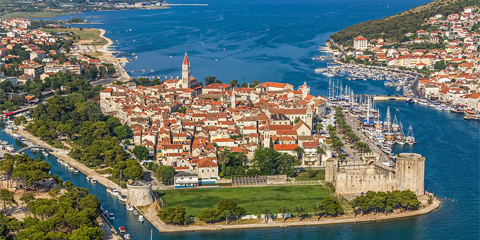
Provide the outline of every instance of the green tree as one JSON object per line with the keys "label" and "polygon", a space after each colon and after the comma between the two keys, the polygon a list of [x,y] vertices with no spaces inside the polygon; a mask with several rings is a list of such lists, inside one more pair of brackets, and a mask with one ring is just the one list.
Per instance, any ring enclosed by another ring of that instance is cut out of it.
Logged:
{"label": "green tree", "polygon": [[314,177],[315,177],[317,173],[318,172],[314,171],[310,166],[306,168],[306,172],[308,180],[309,180]]}
{"label": "green tree", "polygon": [[358,199],[357,198],[353,198],[355,199],[352,199],[349,203],[352,207],[354,215],[354,219],[356,217],[357,213],[357,208],[359,205]]}
{"label": "green tree", "polygon": [[142,146],[135,146],[134,150],[133,148],[133,153],[137,159],[142,160],[147,159],[147,158],[149,155],[149,151],[146,147]]}
{"label": "green tree", "polygon": [[96,240],[100,240],[103,238],[104,232],[98,227],[91,227],[83,226],[79,228],[75,230],[74,230],[70,236],[70,239],[85,239]]}
{"label": "green tree", "polygon": [[297,158],[300,159],[301,159],[302,156],[304,152],[304,149],[302,147],[298,146],[294,149],[294,151],[297,155]]}
{"label": "green tree", "polygon": [[446,68],[446,64],[445,61],[441,60],[442,61],[438,61],[434,64],[434,68],[437,70],[442,70]]}
{"label": "green tree", "polygon": [[294,124],[296,124],[301,120],[300,117],[296,117],[294,120]]}
{"label": "green tree", "polygon": [[202,221],[206,222],[207,223],[213,223],[219,220],[220,220],[221,216],[220,212],[218,210],[214,209],[212,209],[204,208],[197,217]]}
{"label": "green tree", "polygon": [[185,208],[180,205],[179,205],[175,207],[168,207],[165,209],[160,210],[159,214],[158,215],[161,220],[167,224],[184,224],[185,222],[185,218],[187,215],[185,209]]}
{"label": "green tree", "polygon": [[233,87],[237,86],[238,84],[237,80],[234,79],[234,80],[229,81],[229,85],[231,85]]}
{"label": "green tree", "polygon": [[268,218],[270,217],[268,217],[270,213],[270,210],[269,209],[265,207],[266,208],[262,208],[262,214],[264,214],[265,218],[265,223],[268,223]]}
{"label": "green tree", "polygon": [[251,87],[255,87],[261,84],[260,83],[258,80],[253,80],[252,83]]}
{"label": "green tree", "polygon": [[11,102],[16,105],[23,106],[25,105],[27,101],[26,100],[24,96],[22,95],[14,95],[12,98]]}
{"label": "green tree", "polygon": [[25,116],[22,115],[14,119],[14,124],[18,126],[18,125],[27,123],[27,121],[25,117]]}
{"label": "green tree", "polygon": [[286,221],[285,216],[285,214],[289,211],[287,207],[285,206],[281,206],[283,207],[279,208],[280,213],[282,214],[282,219],[284,223]]}
{"label": "green tree", "polygon": [[318,220],[320,219],[320,217],[319,213],[325,210],[324,209],[324,208],[322,204],[316,203],[312,206],[313,208],[313,209],[318,217],[317,221]]}
{"label": "green tree", "polygon": [[48,192],[48,195],[53,198],[57,198],[59,195],[61,191],[59,187],[57,186],[56,186]]}
{"label": "green tree", "polygon": [[132,131],[130,127],[125,125],[121,125],[123,126],[118,126],[114,128],[113,132],[118,139],[121,140],[129,138],[132,136]]}
{"label": "green tree", "polygon": [[157,178],[161,179],[163,184],[168,185],[173,183],[175,173],[175,169],[173,168],[174,167],[162,165],[164,166],[160,166],[157,170]]}
{"label": "green tree", "polygon": [[325,210],[325,214],[332,215],[330,216],[335,216],[339,214],[343,214],[345,212],[336,198],[330,196],[326,196],[322,201],[321,204]]}
{"label": "green tree", "polygon": [[187,108],[185,106],[182,106],[176,111],[184,114],[186,114]]}
{"label": "green tree", "polygon": [[204,83],[205,81],[205,86],[207,86],[213,83],[215,83],[217,78],[214,76],[207,76],[206,78],[205,76]]}
{"label": "green tree", "polygon": [[17,204],[14,198],[14,192],[10,191],[6,189],[0,189],[0,201],[3,201],[3,209],[5,212],[7,204],[8,205],[17,205]]}
{"label": "green tree", "polygon": [[298,214],[298,216],[300,220],[300,222],[303,218],[302,213],[306,210],[303,208],[304,207],[300,205],[295,207],[295,212],[299,213]]}

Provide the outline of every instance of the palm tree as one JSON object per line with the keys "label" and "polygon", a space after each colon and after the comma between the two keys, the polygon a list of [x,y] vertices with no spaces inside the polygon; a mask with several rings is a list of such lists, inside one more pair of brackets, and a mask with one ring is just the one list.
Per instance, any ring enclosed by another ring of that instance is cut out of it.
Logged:
{"label": "palm tree", "polygon": [[316,213],[316,216],[319,216],[317,220],[321,218],[320,217],[319,212],[324,211],[323,205],[319,204],[321,203],[316,203],[313,205],[313,209]]}
{"label": "palm tree", "polygon": [[229,154],[225,149],[221,151],[218,154],[218,159],[220,164],[226,164],[230,161]]}
{"label": "palm tree", "polygon": [[300,222],[302,219],[302,213],[306,210],[300,205],[296,207],[295,206],[295,210],[298,214],[299,219],[300,217]]}
{"label": "palm tree", "polygon": [[320,160],[320,164],[322,162],[322,158],[324,154],[326,154],[325,150],[322,148],[318,148],[317,151],[318,156],[319,154]]}
{"label": "palm tree", "polygon": [[226,219],[226,225],[228,225],[228,221],[229,219],[232,215],[232,214],[229,210],[225,210],[223,213],[223,215]]}
{"label": "palm tree", "polygon": [[335,127],[331,125],[330,124],[327,128],[328,131],[330,135],[333,135],[331,134],[335,132]]}
{"label": "palm tree", "polygon": [[320,123],[316,125],[315,128],[317,131],[318,132],[320,132],[323,128],[322,123],[321,125]]}
{"label": "palm tree", "polygon": [[297,154],[297,158],[300,159],[300,158],[304,152],[304,149],[302,147],[298,146],[294,149],[294,152],[298,153]]}
{"label": "palm tree", "polygon": [[356,216],[356,208],[359,207],[359,203],[357,199],[355,198],[350,201],[350,205],[352,206],[354,214],[354,219]]}
{"label": "palm tree", "polygon": [[282,215],[283,222],[285,222],[286,218],[285,220],[285,215],[289,210],[285,207],[287,206],[282,206],[284,207],[279,208],[279,210]]}
{"label": "palm tree", "polygon": [[267,208],[263,208],[262,211],[262,215],[263,213],[265,217],[265,221],[267,224],[268,220],[268,215],[270,212],[271,211]]}
{"label": "palm tree", "polygon": [[336,150],[337,153],[341,153],[340,152],[344,146],[343,142],[341,140],[337,140],[332,143],[332,147]]}

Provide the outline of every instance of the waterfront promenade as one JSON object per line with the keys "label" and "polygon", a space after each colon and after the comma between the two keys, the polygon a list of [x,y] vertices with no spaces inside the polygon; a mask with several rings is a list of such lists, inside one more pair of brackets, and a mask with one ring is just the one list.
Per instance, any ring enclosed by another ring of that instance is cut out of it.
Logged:
{"label": "waterfront promenade", "polygon": [[107,187],[107,186],[111,188],[115,188],[120,191],[123,195],[127,195],[127,189],[122,189],[119,185],[96,172],[96,171],[87,167],[81,163],[74,159],[68,156],[68,151],[63,149],[54,148],[43,141],[39,138],[34,136],[23,129],[19,128],[16,132],[31,141],[40,146],[46,147],[56,150],[51,153],[52,155],[67,162],[72,166],[76,168],[81,172],[88,176],[95,178],[99,183]]}
{"label": "waterfront promenade", "polygon": [[155,203],[150,206],[144,216],[161,232],[176,232],[199,231],[208,231],[227,230],[238,229],[261,228],[279,228],[305,226],[323,225],[334,224],[355,223],[370,222],[395,219],[415,216],[429,213],[439,208],[441,201],[434,198],[433,204],[428,204],[428,200],[426,196],[422,196],[418,198],[425,207],[421,207],[417,210],[391,213],[387,214],[380,213],[376,215],[372,213],[367,215],[361,216],[359,213],[355,218],[353,214],[344,215],[337,217],[323,217],[317,221],[316,217],[306,218],[301,221],[289,219],[287,219],[284,223],[281,218],[274,220],[270,219],[267,223],[262,219],[256,219],[258,222],[247,224],[235,224],[234,220],[227,226],[223,221],[216,224],[206,225],[192,225],[186,226],[172,225],[168,225],[161,221],[157,216],[157,212],[155,208]]}

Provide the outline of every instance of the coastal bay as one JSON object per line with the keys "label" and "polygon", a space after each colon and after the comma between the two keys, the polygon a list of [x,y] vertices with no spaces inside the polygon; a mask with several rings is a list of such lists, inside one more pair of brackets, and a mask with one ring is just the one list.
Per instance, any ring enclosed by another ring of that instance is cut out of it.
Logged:
{"label": "coastal bay", "polygon": [[[382,233],[388,234],[397,233],[402,239],[413,238],[441,239],[453,234],[462,240],[478,236],[478,230],[472,229],[460,232],[461,226],[468,224],[478,225],[478,176],[478,163],[473,156],[478,156],[478,124],[459,121],[458,116],[447,113],[440,113],[430,109],[424,109],[420,106],[410,106],[400,103],[380,103],[380,108],[391,106],[400,109],[399,114],[405,114],[405,118],[414,123],[416,134],[419,144],[414,147],[413,151],[422,153],[427,158],[426,169],[426,191],[436,191],[437,195],[455,199],[458,202],[446,203],[440,210],[427,215],[385,223],[357,224],[348,224],[341,226],[295,228],[291,230],[255,230],[236,231],[211,235],[211,233],[191,233],[171,236],[176,239],[195,239],[228,237],[232,239],[241,239],[247,237],[254,239],[266,238],[271,239],[297,234],[298,238],[312,237],[318,234],[329,234],[340,237],[347,230],[349,235],[343,235],[347,238],[362,237],[369,239],[377,238]],[[179,57],[186,51],[193,52],[192,63],[192,75],[200,79],[208,75],[217,75],[223,80],[245,77],[249,80],[253,78],[258,78],[263,81],[283,81],[298,85],[305,81],[314,86],[311,92],[325,95],[328,80],[313,73],[313,68],[318,62],[309,62],[317,46],[324,42],[328,31],[317,39],[310,34],[318,29],[312,26],[296,30],[309,36],[298,35],[297,39],[286,39],[281,30],[277,29],[278,38],[274,39],[258,37],[259,47],[234,34],[227,34],[203,42],[211,44],[213,39],[230,39],[207,50],[200,48],[200,39],[195,39],[195,23],[186,22],[182,31],[162,32],[162,38],[157,39],[144,29],[131,35],[125,29],[130,22],[125,17],[122,29],[125,33],[120,34],[120,28],[106,23],[105,28],[112,32],[112,39],[121,41],[119,49],[128,52],[136,52],[140,59],[126,66],[128,70],[158,69],[158,75],[178,75],[180,71],[176,65]],[[391,90],[383,88],[383,83],[347,83],[358,93],[390,93]],[[292,46],[286,43],[304,38],[306,47]],[[248,66],[247,59],[264,66],[264,69]],[[219,26],[226,34],[233,29],[228,24]],[[230,55],[218,57],[224,48],[230,50]],[[194,14],[198,9],[185,7],[189,13]],[[260,48],[258,55],[250,55],[255,48]],[[145,75],[155,76],[157,73],[145,74],[136,72],[136,76]],[[262,27],[270,31],[276,29],[269,25]],[[395,152],[411,151],[411,149],[395,149]],[[340,30],[338,25],[332,27],[331,31]],[[242,50],[232,52],[228,46]],[[278,56],[282,49],[287,56]],[[373,8],[370,15],[378,14]],[[272,11],[268,17],[277,16]],[[167,43],[161,42],[168,36]],[[142,22],[146,19],[135,19]],[[346,21],[341,24],[352,24]],[[137,10],[143,14],[149,13]],[[469,212],[464,217],[463,212]]]}

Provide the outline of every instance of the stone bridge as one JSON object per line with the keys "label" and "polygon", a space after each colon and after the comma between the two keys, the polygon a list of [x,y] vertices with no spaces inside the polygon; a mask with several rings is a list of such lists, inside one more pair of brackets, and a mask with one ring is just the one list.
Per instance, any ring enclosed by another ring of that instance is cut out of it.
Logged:
{"label": "stone bridge", "polygon": [[34,145],[30,146],[20,149],[17,151],[16,152],[16,153],[20,153],[29,149],[35,148],[46,149],[50,151],[54,151],[54,149],[52,148],[41,146],[37,145]]}

